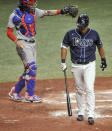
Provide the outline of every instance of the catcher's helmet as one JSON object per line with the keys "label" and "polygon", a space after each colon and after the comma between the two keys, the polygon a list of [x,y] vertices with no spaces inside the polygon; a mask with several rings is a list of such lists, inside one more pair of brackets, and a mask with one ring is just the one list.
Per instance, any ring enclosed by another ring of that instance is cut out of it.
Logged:
{"label": "catcher's helmet", "polygon": [[77,26],[80,27],[87,27],[89,24],[89,18],[87,14],[81,14],[78,18],[77,22]]}
{"label": "catcher's helmet", "polygon": [[36,5],[37,0],[19,0],[18,6],[22,11],[26,11],[29,12],[33,10],[35,10],[33,9],[37,6]]}

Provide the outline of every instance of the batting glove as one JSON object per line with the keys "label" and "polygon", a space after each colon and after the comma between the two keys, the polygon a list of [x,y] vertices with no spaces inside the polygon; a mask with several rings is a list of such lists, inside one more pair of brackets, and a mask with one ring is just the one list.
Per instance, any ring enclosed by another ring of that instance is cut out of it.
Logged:
{"label": "batting glove", "polygon": [[66,63],[61,63],[61,67],[62,71],[65,71],[67,68]]}
{"label": "batting glove", "polygon": [[103,72],[106,67],[107,67],[106,60],[105,58],[101,58],[101,64],[100,68],[101,68]]}

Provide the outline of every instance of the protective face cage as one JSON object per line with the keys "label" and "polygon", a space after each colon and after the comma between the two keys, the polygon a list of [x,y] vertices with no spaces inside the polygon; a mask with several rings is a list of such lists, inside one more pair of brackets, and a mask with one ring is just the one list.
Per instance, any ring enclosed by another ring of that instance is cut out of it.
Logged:
{"label": "protective face cage", "polygon": [[27,4],[30,3],[28,4],[32,3],[36,3],[38,1],[36,0],[20,0],[20,3],[23,4]]}
{"label": "protective face cage", "polygon": [[87,27],[89,24],[89,19],[88,15],[84,14],[81,14],[78,18],[77,22],[77,26],[80,27]]}
{"label": "protective face cage", "polygon": [[36,8],[37,4],[37,2],[36,4],[37,0],[20,0],[18,6],[22,11],[30,12],[34,10]]}

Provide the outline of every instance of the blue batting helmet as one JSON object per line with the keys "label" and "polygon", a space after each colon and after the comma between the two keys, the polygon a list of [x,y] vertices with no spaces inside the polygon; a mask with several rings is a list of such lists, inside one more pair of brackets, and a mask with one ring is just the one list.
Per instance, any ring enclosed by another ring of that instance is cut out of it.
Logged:
{"label": "blue batting helmet", "polygon": [[89,18],[87,14],[81,14],[78,18],[77,22],[77,26],[82,27],[87,27],[89,24]]}

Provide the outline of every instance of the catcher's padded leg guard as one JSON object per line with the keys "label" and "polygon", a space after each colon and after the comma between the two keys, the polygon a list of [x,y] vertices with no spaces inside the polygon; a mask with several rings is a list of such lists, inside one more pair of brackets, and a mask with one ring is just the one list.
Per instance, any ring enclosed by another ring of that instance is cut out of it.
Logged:
{"label": "catcher's padded leg guard", "polygon": [[23,73],[21,77],[20,76],[19,80],[15,86],[15,93],[20,93],[20,92],[25,86],[25,75],[27,74]]}
{"label": "catcher's padded leg guard", "polygon": [[30,96],[34,95],[34,91],[36,80],[36,73],[37,67],[35,63],[36,62],[33,62],[28,64],[28,69],[26,71],[26,81],[27,87],[27,91],[29,95]]}

